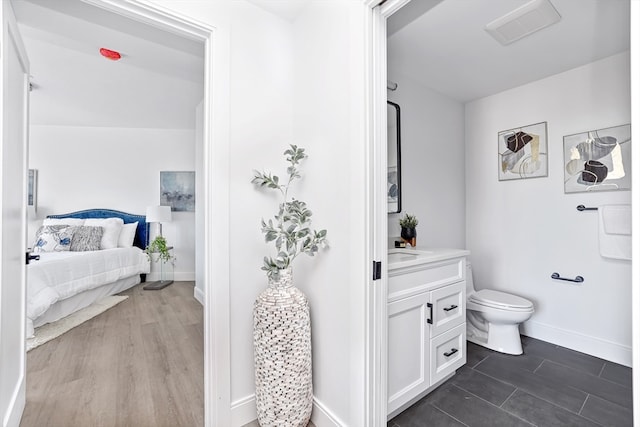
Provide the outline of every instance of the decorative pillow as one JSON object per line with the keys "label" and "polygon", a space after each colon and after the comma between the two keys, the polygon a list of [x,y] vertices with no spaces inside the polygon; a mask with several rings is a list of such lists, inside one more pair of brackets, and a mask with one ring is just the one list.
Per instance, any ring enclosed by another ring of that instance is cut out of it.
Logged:
{"label": "decorative pillow", "polygon": [[109,218],[99,219],[89,218],[91,219],[86,219],[84,225],[89,226],[104,227],[100,248],[101,249],[110,249],[117,248],[121,229],[124,223],[124,221],[120,218]]}
{"label": "decorative pillow", "polygon": [[33,252],[44,252],[69,251],[76,227],[65,225],[50,225],[46,226],[42,225],[36,232]]}
{"label": "decorative pillow", "polygon": [[84,225],[85,219],[71,218],[44,218],[42,225],[44,226],[57,225],[80,226]]}
{"label": "decorative pillow", "polygon": [[102,235],[103,237],[103,227],[85,226],[76,227],[75,232],[71,241],[70,250],[75,252],[80,251],[93,251],[100,250]]}
{"label": "decorative pillow", "polygon": [[118,247],[129,247],[133,246],[133,244],[138,224],[138,221],[133,223],[128,223],[123,225],[121,229],[119,238],[118,243]]}

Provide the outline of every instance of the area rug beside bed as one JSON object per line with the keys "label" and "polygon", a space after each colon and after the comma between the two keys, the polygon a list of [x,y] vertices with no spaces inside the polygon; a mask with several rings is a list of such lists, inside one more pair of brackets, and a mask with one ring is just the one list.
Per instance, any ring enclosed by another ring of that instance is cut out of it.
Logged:
{"label": "area rug beside bed", "polygon": [[128,296],[120,296],[116,295],[106,297],[98,301],[91,305],[55,322],[44,325],[35,329],[34,337],[27,339],[27,352],[67,332],[73,328],[91,319],[113,307],[128,298]]}

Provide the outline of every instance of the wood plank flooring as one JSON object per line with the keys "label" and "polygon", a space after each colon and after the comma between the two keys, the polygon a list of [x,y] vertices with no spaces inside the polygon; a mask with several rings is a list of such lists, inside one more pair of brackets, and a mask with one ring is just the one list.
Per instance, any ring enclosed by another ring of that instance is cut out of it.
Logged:
{"label": "wood plank flooring", "polygon": [[29,352],[27,356],[27,403],[20,427],[27,427],[99,427],[123,426],[150,427],[203,426],[204,412],[203,308],[193,297],[194,282],[174,282],[171,286],[155,291],[144,291],[141,284],[121,294],[130,296],[127,300],[63,335]]}

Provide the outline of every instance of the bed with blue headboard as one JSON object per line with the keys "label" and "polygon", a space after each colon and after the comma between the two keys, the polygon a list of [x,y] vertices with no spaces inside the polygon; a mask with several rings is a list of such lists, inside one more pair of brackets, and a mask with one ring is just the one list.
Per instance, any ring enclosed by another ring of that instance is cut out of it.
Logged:
{"label": "bed with blue headboard", "polygon": [[[145,216],[109,209],[89,209],[62,214],[48,215],[36,234],[34,249],[39,259],[32,261],[28,264],[27,281],[27,337],[32,336],[35,328],[67,316],[107,296],[122,292],[141,282],[150,269],[149,259],[144,251],[147,244],[147,226]],[[93,236],[93,246],[85,246],[86,236]],[[106,245],[105,240],[108,233],[110,245]],[[82,240],[81,244],[77,243],[74,239]],[[92,234],[99,231],[97,237]]]}
{"label": "bed with blue headboard", "polygon": [[88,209],[64,214],[48,215],[47,218],[60,219],[66,218],[89,219],[121,218],[125,224],[138,223],[133,245],[144,250],[148,242],[147,239],[147,234],[146,217],[142,215],[133,214],[111,209]]}

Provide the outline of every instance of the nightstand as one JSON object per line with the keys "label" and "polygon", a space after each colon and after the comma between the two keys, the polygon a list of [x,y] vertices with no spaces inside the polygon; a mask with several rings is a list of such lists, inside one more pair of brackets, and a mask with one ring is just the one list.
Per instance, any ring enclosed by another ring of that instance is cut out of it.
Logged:
{"label": "nightstand", "polygon": [[[148,284],[143,287],[144,290],[159,290],[173,283],[174,279],[174,273],[173,264],[172,260],[166,261],[159,259],[159,253],[152,253],[151,256],[152,257],[151,264],[152,266],[156,265],[160,267],[159,268],[160,280]],[[170,252],[172,256],[173,246],[166,247]]]}

